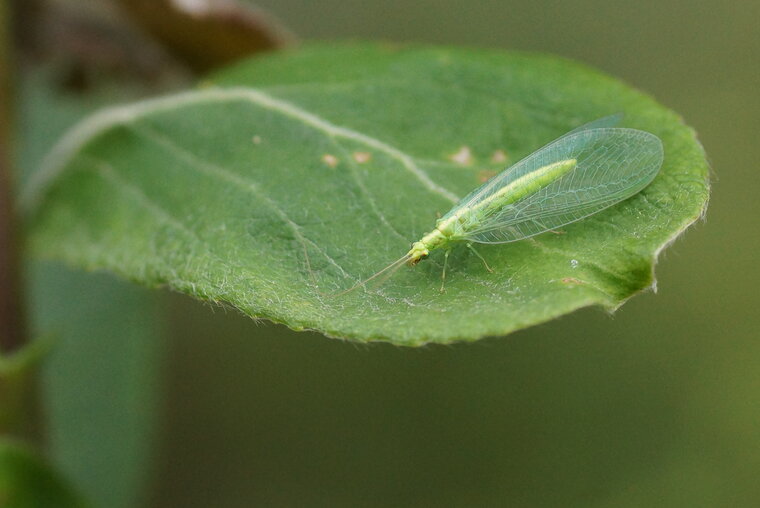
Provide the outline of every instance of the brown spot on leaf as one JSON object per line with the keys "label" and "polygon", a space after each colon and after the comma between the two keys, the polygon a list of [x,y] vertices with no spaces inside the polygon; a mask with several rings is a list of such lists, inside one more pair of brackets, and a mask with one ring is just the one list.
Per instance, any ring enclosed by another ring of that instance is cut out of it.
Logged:
{"label": "brown spot on leaf", "polygon": [[477,173],[477,178],[479,183],[484,183],[491,179],[491,178],[497,174],[497,172],[493,170],[482,170]]}
{"label": "brown spot on leaf", "polygon": [[352,155],[354,160],[358,163],[361,164],[365,163],[371,160],[372,156],[371,153],[367,152],[354,152]]}
{"label": "brown spot on leaf", "polygon": [[454,162],[461,165],[470,165],[473,161],[473,156],[470,148],[466,146],[462,146],[457,152],[449,156],[449,159]]}
{"label": "brown spot on leaf", "polygon": [[335,168],[338,164],[339,161],[338,158],[331,154],[324,154],[321,159],[323,163],[324,163],[331,168]]}
{"label": "brown spot on leaf", "polygon": [[503,150],[499,149],[499,150],[494,151],[490,159],[492,163],[503,163],[507,162],[508,158],[507,153]]}

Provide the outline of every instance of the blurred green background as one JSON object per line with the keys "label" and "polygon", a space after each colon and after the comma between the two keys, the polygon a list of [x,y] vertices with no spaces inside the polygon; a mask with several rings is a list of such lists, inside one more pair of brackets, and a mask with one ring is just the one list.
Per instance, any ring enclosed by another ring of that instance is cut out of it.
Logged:
{"label": "blurred green background", "polygon": [[[162,344],[163,367],[160,383],[145,367],[147,380],[125,387],[107,361],[112,356],[130,357],[136,347],[115,350],[106,342],[63,343],[49,368],[60,375],[63,358],[80,355],[82,365],[98,365],[113,386],[79,380],[77,397],[145,397],[144,412],[159,397],[157,413],[128,416],[137,422],[100,420],[96,427],[119,426],[127,444],[85,433],[81,440],[95,454],[107,446],[138,448],[155,442],[153,461],[130,485],[148,481],[145,505],[196,507],[301,506],[625,506],[760,507],[760,319],[758,315],[760,184],[760,32],[760,3],[745,1],[435,1],[403,2],[268,0],[256,3],[270,10],[304,39],[374,39],[472,45],[554,53],[595,66],[656,97],[696,129],[713,166],[713,197],[706,217],[662,254],[657,270],[659,293],[637,296],[612,316],[593,308],[506,337],[447,347],[401,349],[386,345],[360,346],[249,319],[165,293],[169,341]],[[99,319],[117,327],[138,326],[128,313],[151,293],[131,288],[120,317],[97,315],[98,294],[85,286],[104,288],[120,284],[101,274],[77,289],[80,307],[92,312],[91,324]],[[106,500],[109,479],[93,479],[87,456],[53,439],[53,447],[72,476],[97,485]],[[43,303],[46,283],[72,287],[70,279],[37,273],[36,294],[40,313],[64,315],[73,311],[54,302]],[[98,410],[84,408],[69,418],[72,427],[88,428]],[[152,441],[135,430],[155,416],[161,424]],[[64,388],[47,386],[47,398],[54,401]],[[42,134],[27,133],[27,151],[41,150],[29,140]]]}

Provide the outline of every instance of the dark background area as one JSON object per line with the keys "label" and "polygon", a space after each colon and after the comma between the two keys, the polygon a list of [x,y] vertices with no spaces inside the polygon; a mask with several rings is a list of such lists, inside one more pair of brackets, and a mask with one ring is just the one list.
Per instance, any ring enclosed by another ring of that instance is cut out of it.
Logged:
{"label": "dark background area", "polygon": [[[595,66],[646,92],[679,113],[697,131],[714,168],[713,197],[705,221],[695,225],[662,254],[657,270],[659,292],[635,297],[611,317],[600,309],[590,308],[512,335],[468,344],[407,349],[384,345],[358,345],[261,323],[175,295],[163,295],[170,318],[158,406],[161,423],[148,495],[153,506],[218,507],[269,506],[757,506],[760,502],[760,344],[758,238],[760,91],[760,3],[737,1],[647,1],[376,2],[269,0],[260,2],[304,39],[376,39],[492,47],[554,53]],[[118,284],[106,276],[97,276],[97,285]],[[83,381],[84,390],[104,390]],[[133,290],[139,299],[148,291]]]}

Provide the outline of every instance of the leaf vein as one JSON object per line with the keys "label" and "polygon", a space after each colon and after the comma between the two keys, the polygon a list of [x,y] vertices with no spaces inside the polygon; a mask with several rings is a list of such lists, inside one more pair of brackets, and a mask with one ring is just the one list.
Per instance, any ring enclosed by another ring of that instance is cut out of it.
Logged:
{"label": "leaf vein", "polygon": [[254,195],[269,207],[285,225],[289,227],[298,241],[303,245],[305,255],[308,244],[318,252],[345,277],[355,281],[358,280],[349,274],[336,260],[317,244],[306,236],[299,225],[289,217],[287,213],[275,202],[265,195],[252,180],[246,179],[217,165],[202,159],[152,128],[130,124],[130,128],[138,134],[162,146],[197,170],[221,179]]}

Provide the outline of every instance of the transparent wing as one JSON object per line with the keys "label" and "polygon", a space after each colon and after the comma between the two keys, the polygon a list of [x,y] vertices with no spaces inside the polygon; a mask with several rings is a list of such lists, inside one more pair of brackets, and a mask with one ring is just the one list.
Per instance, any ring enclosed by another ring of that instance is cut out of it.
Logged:
{"label": "transparent wing", "polygon": [[606,116],[582,125],[570,131],[556,140],[555,142],[560,140],[563,138],[581,131],[599,128],[611,128],[617,126],[622,120],[625,114],[621,113],[617,113],[612,115]]}
{"label": "transparent wing", "polygon": [[506,185],[542,167],[532,163],[544,159],[539,156],[551,149],[553,145],[558,144],[567,138],[581,132],[601,128],[610,128],[618,124],[623,118],[623,113],[611,114],[580,126],[549,143],[501,172],[460,200],[443,218],[448,218],[463,206],[469,206],[488,197]]}
{"label": "transparent wing", "polygon": [[[574,169],[537,191],[509,205],[489,210],[487,214],[473,218],[472,227],[468,228],[464,238],[479,243],[502,243],[520,240],[576,221],[600,211],[637,193],[649,184],[658,172],[663,160],[662,142],[653,134],[633,129],[617,128],[585,128],[564,136],[526,157],[462,200],[460,206],[472,207],[510,183],[556,162],[571,159],[577,160]],[[450,214],[461,207],[456,206]]]}

